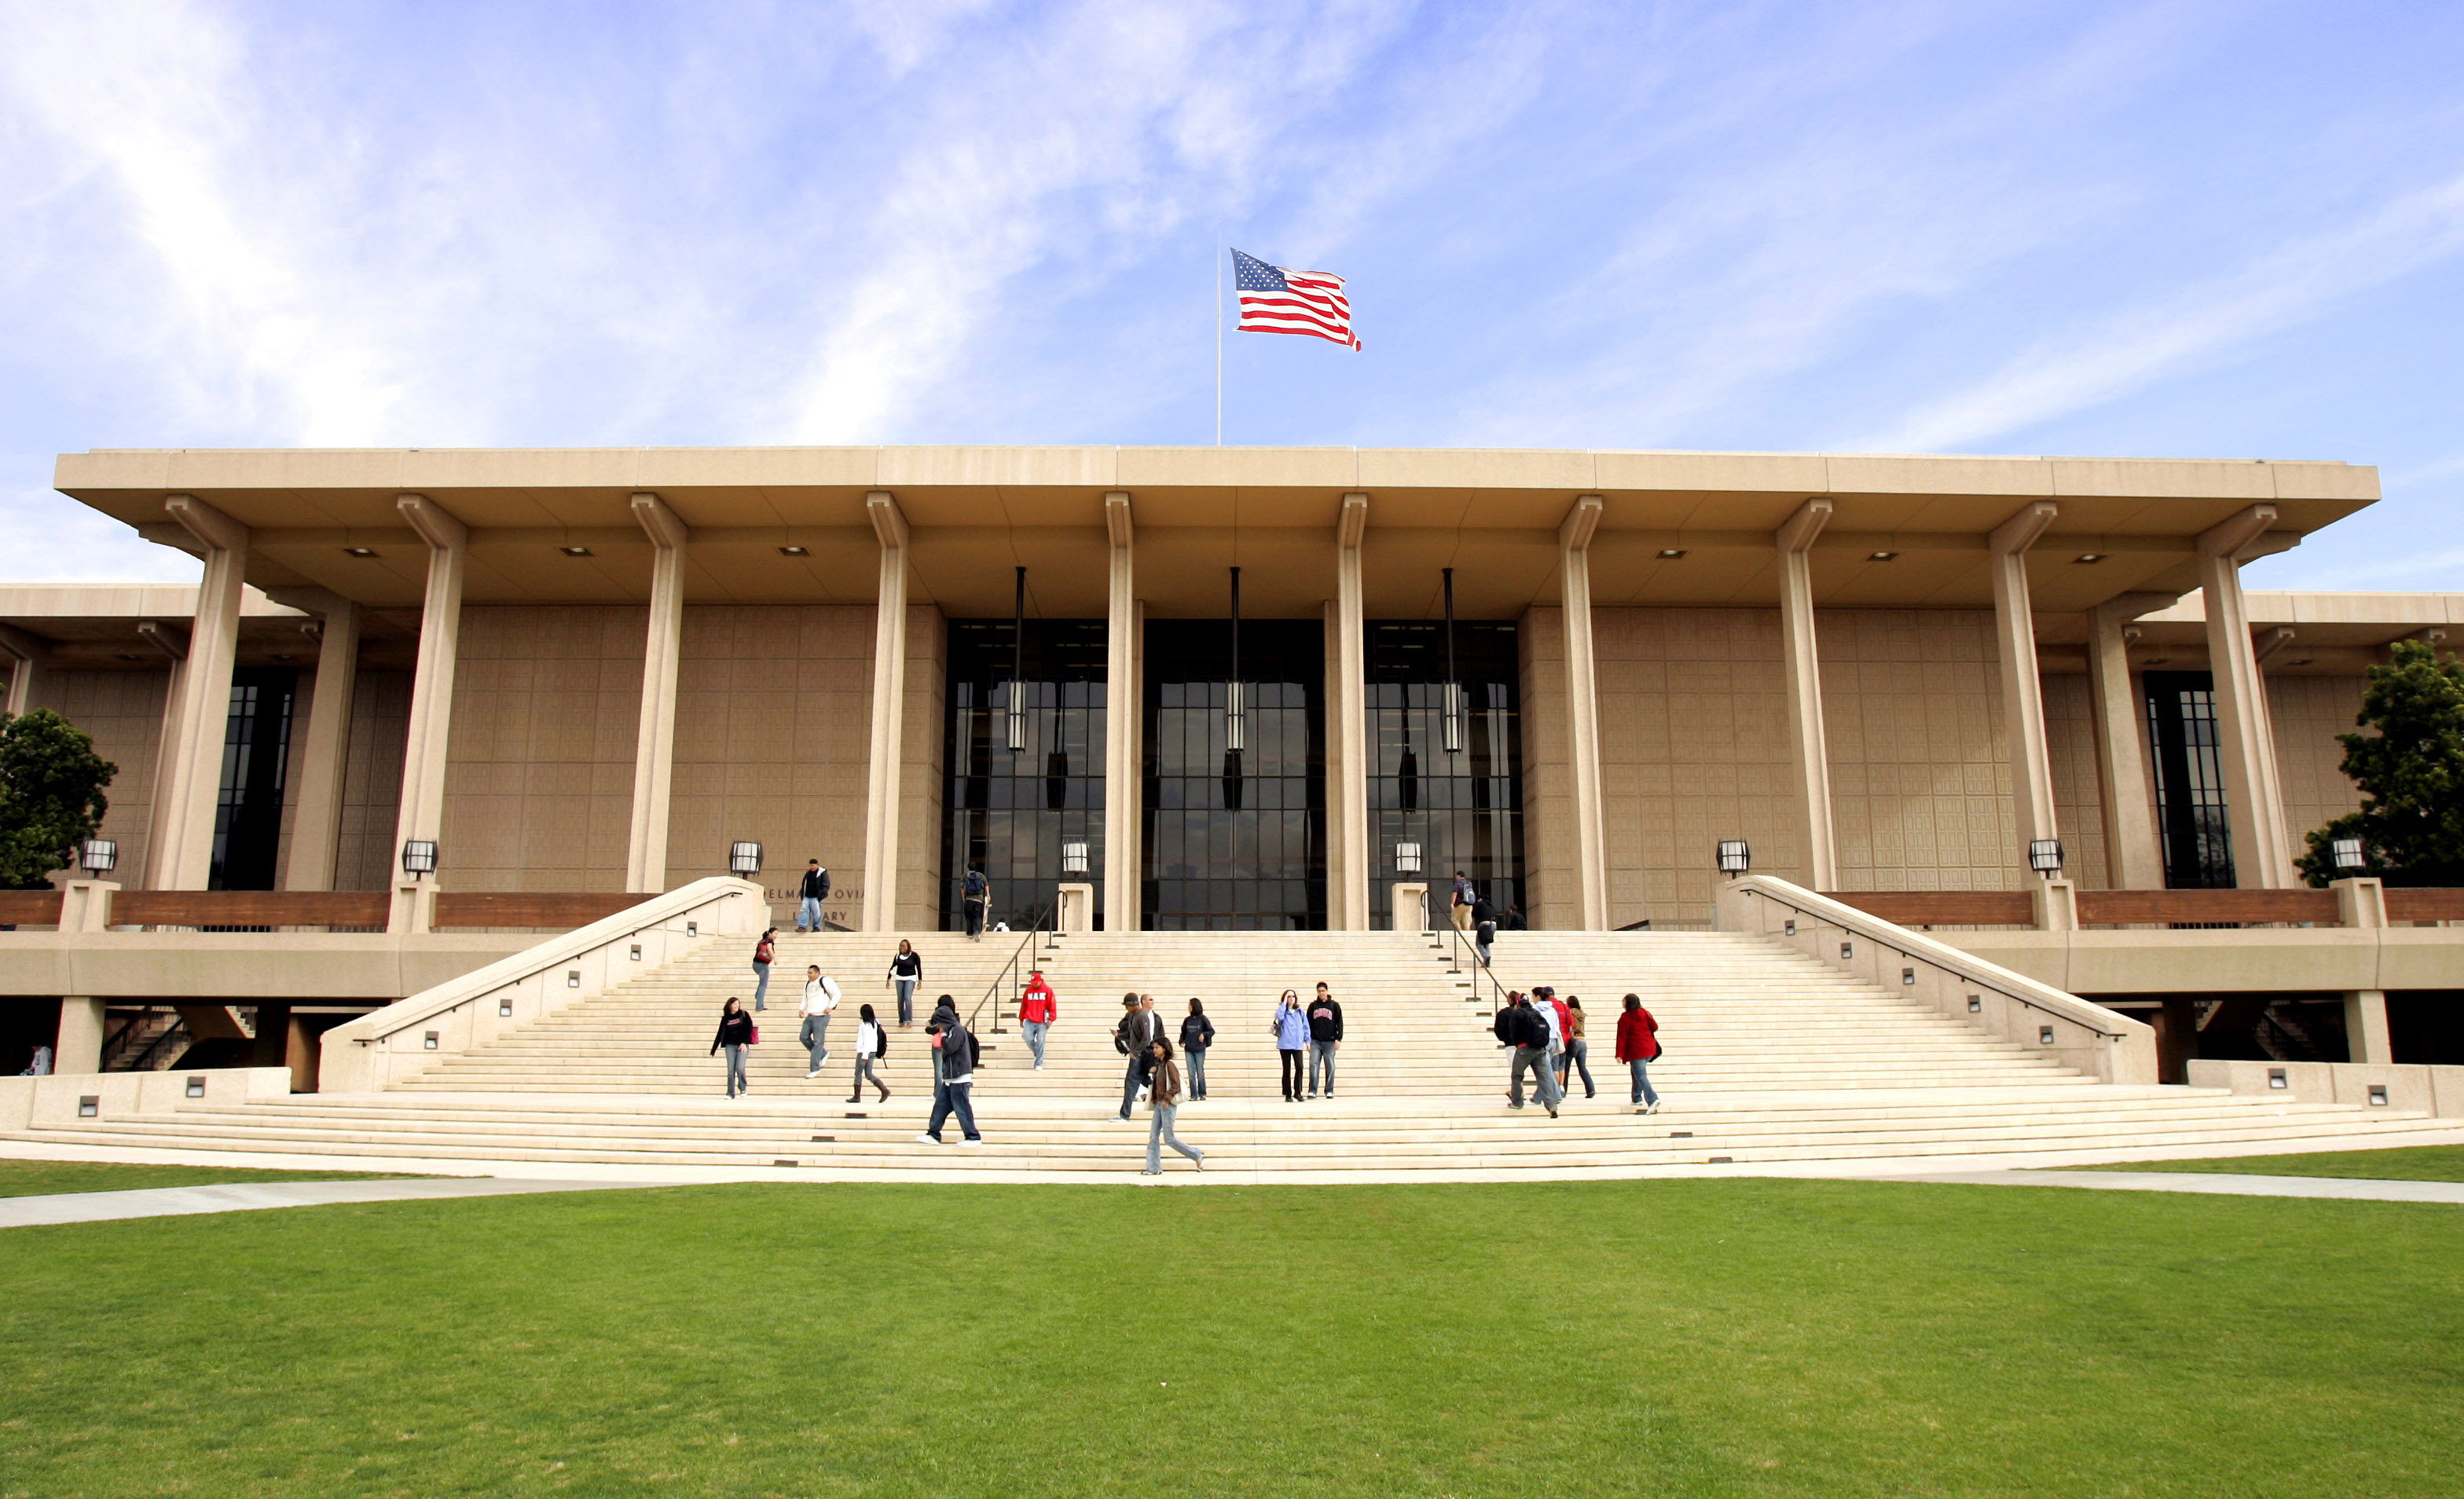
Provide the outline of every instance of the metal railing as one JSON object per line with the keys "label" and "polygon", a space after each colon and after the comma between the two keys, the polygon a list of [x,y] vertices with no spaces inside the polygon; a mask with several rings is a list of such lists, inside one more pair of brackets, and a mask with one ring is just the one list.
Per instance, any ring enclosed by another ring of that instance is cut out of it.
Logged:
{"label": "metal railing", "polygon": [[1494,1000],[1494,1008],[1504,1008],[1506,991],[1488,965],[1481,961],[1477,943],[1466,934],[1448,923],[1444,929],[1450,938],[1449,955],[1453,973],[1460,974],[1464,971],[1464,961],[1467,956],[1476,976],[1472,994],[1467,997],[1469,1003],[1480,1003],[1485,1002],[1479,980],[1485,980],[1489,993],[1487,997]]}
{"label": "metal railing", "polygon": [[[1002,968],[996,976],[966,1020],[968,1031],[979,1033],[979,1023],[986,1005],[993,1006],[992,1034],[1002,1034],[1001,1003],[1004,996],[1016,992],[1021,974],[1040,963],[1041,954],[1053,945],[1052,914],[1047,910],[1041,913]],[[1033,949],[1037,958],[1032,963],[1027,956]]]}

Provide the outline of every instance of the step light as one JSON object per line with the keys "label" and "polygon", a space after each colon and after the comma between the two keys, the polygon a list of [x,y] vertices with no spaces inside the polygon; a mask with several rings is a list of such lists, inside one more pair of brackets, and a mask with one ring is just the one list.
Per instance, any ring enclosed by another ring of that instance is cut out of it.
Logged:
{"label": "step light", "polygon": [[99,1095],[79,1095],[77,1113],[78,1117],[99,1117]]}
{"label": "step light", "polygon": [[1840,945],[1839,954],[1842,961],[1853,959],[1853,942],[1843,941]]}
{"label": "step light", "polygon": [[1711,1164],[1733,1163],[1733,1157],[1728,1156],[1715,1156],[1708,1158],[1706,1163]]}
{"label": "step light", "polygon": [[579,988],[582,984],[582,974],[580,969],[572,969],[567,972],[566,983],[569,988]]}
{"label": "step light", "polygon": [[824,1143],[835,1143],[835,1136],[826,1135],[815,1135],[810,1137],[813,1142]]}
{"label": "step light", "polygon": [[500,1018],[510,1018],[514,1013],[512,994],[507,994],[499,997],[497,1012]]}
{"label": "step light", "polygon": [[1796,923],[1793,918],[1784,921],[1784,933],[1786,937],[1793,937],[1796,934]]}
{"label": "step light", "polygon": [[1903,967],[1903,985],[1913,985],[1916,981],[1916,970],[1912,967]]}
{"label": "step light", "polygon": [[1672,1131],[1669,1137],[1674,1138],[1692,1138],[1695,1133],[1691,1131]]}
{"label": "step light", "polygon": [[2286,1069],[2281,1068],[2273,1068],[2268,1070],[2268,1087],[2272,1090],[2285,1090],[2290,1087]]}
{"label": "step light", "polygon": [[2039,1025],[2039,1044],[2043,1046],[2051,1046],[2055,1044],[2056,1038],[2054,1027],[2050,1025]]}
{"label": "step light", "polygon": [[642,960],[642,948],[640,944],[634,943],[629,946],[629,960],[637,962]]}
{"label": "step light", "polygon": [[772,1162],[775,1167],[794,1168],[800,1166],[800,1161],[796,1159],[784,1158],[777,1158]]}
{"label": "step light", "polygon": [[2387,1085],[2374,1084],[2367,1087],[2367,1102],[2371,1107],[2386,1107],[2389,1101]]}
{"label": "step light", "polygon": [[423,1049],[431,1051],[440,1049],[440,1032],[432,1030],[424,1032]]}
{"label": "step light", "polygon": [[1967,997],[1967,1008],[1969,1013],[1981,1013],[1981,995],[1971,994]]}
{"label": "step light", "polygon": [[186,1096],[191,1098],[202,1098],[206,1096],[206,1079],[199,1077],[193,1077],[187,1080],[186,1089]]}

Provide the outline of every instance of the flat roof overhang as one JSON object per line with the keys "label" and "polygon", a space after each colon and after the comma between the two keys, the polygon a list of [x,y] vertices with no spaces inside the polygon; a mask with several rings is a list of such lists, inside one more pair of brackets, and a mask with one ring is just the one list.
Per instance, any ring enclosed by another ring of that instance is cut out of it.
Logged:
{"label": "flat roof overhang", "polygon": [[2051,498],[2061,512],[2027,561],[2037,611],[2082,611],[2126,592],[2195,588],[2197,534],[2256,503],[2278,511],[2264,543],[2279,549],[2377,499],[2377,470],[2340,462],[1490,450],[1036,447],[418,450],[102,450],[57,458],[57,489],[166,544],[189,544],[162,508],[166,495],[193,495],[253,528],[247,580],[271,592],[317,587],[380,609],[418,606],[426,552],[395,509],[399,494],[424,494],[473,529],[465,599],[473,604],[646,604],[652,548],[627,508],[633,493],[657,493],[693,530],[685,591],[692,604],[871,603],[880,555],[864,505],[869,491],[891,492],[913,528],[911,597],[957,617],[1006,617],[1014,565],[1029,567],[1030,611],[1042,617],[1102,617],[1109,562],[1103,496],[1130,492],[1137,529],[1138,593],[1154,617],[1218,617],[1226,612],[1224,567],[1243,565],[1245,615],[1313,617],[1334,591],[1334,523],[1344,494],[1371,496],[1362,553],[1368,617],[1432,618],[1440,608],[1440,568],[1455,566],[1460,616],[1505,619],[1558,597],[1558,527],[1577,495],[1603,496],[1591,564],[1595,604],[1770,607],[1779,596],[1772,533],[1812,496],[1837,506],[1812,555],[1815,599],[1827,607],[1990,607],[1987,535],[2029,503]]}

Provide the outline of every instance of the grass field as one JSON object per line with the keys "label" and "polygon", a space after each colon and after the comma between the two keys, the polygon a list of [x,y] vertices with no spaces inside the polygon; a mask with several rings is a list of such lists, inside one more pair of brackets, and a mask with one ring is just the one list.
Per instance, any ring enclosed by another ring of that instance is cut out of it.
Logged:
{"label": "grass field", "polygon": [[2464,1181],[2464,1146],[2395,1147],[2374,1150],[2110,1164],[2064,1169],[2121,1171],[2189,1172],[2387,1179]]}
{"label": "grass field", "polygon": [[2431,1206],[1881,1183],[1742,1181],[1217,1189],[754,1185],[311,1208],[0,1232],[0,1495],[1315,1495],[2454,1494],[2464,1422],[2464,1210]]}
{"label": "grass field", "polygon": [[387,1175],[341,1171],[281,1171],[243,1168],[0,1159],[0,1198],[225,1183],[297,1180],[367,1179]]}

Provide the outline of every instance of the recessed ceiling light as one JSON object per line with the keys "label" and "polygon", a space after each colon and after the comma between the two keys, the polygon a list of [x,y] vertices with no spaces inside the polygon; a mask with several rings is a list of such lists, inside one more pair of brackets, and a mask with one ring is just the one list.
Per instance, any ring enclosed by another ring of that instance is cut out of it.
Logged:
{"label": "recessed ceiling light", "polygon": [[799,545],[783,545],[778,548],[781,555],[788,557],[803,557],[809,555],[808,548]]}
{"label": "recessed ceiling light", "polygon": [[120,653],[118,659],[131,662],[138,661],[143,659],[142,655],[131,653]]}
{"label": "recessed ceiling light", "polygon": [[2161,656],[2148,657],[2145,664],[2148,666],[2160,666],[2169,664],[2171,658]]}
{"label": "recessed ceiling light", "polygon": [[2076,564],[2091,564],[2098,563],[2105,560],[2107,554],[2096,553],[2083,553],[2074,559]]}
{"label": "recessed ceiling light", "polygon": [[1896,560],[1901,555],[1898,551],[1887,550],[1878,550],[1869,554],[1866,561],[1879,562]]}
{"label": "recessed ceiling light", "polygon": [[297,659],[296,654],[286,654],[278,653],[273,658],[278,662],[293,662]]}
{"label": "recessed ceiling light", "polygon": [[363,546],[347,546],[341,549],[348,555],[360,558],[374,558],[379,555],[373,548]]}
{"label": "recessed ceiling light", "polygon": [[1660,560],[1677,560],[1682,559],[1687,555],[1686,550],[1679,548],[1662,548],[1658,551],[1657,555]]}
{"label": "recessed ceiling light", "polygon": [[588,547],[574,545],[568,545],[558,548],[564,556],[578,558],[587,558],[594,555]]}
{"label": "recessed ceiling light", "polygon": [[2291,666],[2299,667],[2314,664],[2316,658],[2295,658],[2286,663]]}

